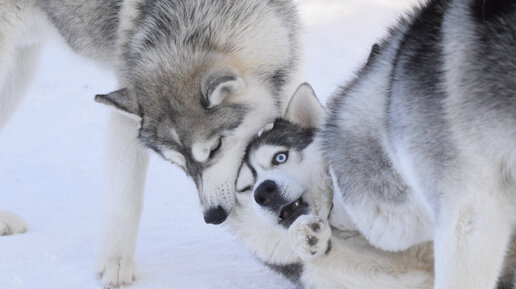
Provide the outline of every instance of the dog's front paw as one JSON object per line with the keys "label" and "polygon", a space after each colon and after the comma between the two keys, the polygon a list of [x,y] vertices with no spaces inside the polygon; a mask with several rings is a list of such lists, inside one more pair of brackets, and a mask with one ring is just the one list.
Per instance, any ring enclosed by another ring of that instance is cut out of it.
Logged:
{"label": "dog's front paw", "polygon": [[97,266],[97,277],[101,282],[104,289],[110,289],[115,288],[126,287],[132,284],[136,281],[137,277],[137,267],[136,263],[132,260],[121,258],[108,258],[103,262]]}
{"label": "dog's front paw", "polygon": [[22,233],[26,232],[27,228],[26,222],[22,219],[22,218],[15,214],[7,211],[4,211],[0,210],[0,235],[8,235],[13,234]]}
{"label": "dog's front paw", "polygon": [[305,215],[299,217],[291,226],[289,230],[290,241],[293,249],[298,255],[301,258],[305,260],[309,260],[317,258],[327,253],[331,245],[330,243],[331,231],[329,224],[321,220],[318,216],[312,215]]}

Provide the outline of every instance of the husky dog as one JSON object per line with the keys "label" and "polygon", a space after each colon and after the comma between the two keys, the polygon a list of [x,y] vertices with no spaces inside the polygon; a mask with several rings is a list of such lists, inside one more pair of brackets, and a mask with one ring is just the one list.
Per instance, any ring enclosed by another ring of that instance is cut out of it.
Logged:
{"label": "husky dog", "polygon": [[327,166],[314,139],[316,131],[314,127],[319,126],[323,111],[311,88],[306,84],[300,87],[290,102],[285,119],[279,119],[250,143],[237,179],[237,203],[227,222],[230,228],[257,257],[266,264],[303,288],[325,289],[338,288],[354,288],[358,289],[385,288],[400,289],[433,288],[433,261],[432,246],[428,243],[411,248],[403,252],[387,252],[372,247],[357,231],[340,231],[337,227],[350,227],[346,213],[333,210],[329,218],[332,202],[333,189]]}
{"label": "husky dog", "polygon": [[[182,168],[194,181],[197,186],[206,222],[216,224],[223,222],[231,211],[235,200],[234,184],[247,142],[262,127],[281,114],[292,91],[298,85],[300,52],[297,11],[291,0],[262,1],[250,0],[191,0],[158,0],[154,1],[138,0],[89,1],[69,0],[0,0],[0,127],[5,123],[21,97],[33,67],[40,43],[49,31],[57,32],[76,52],[112,68],[119,80],[120,90],[96,97],[96,101],[116,107],[110,124],[108,180],[103,246],[99,251],[98,274],[104,284],[113,287],[128,285],[134,281],[136,272],[134,258],[139,220],[142,208],[142,196],[149,149]],[[24,221],[12,213],[0,212],[0,233],[25,231]]]}
{"label": "husky dog", "polygon": [[[335,189],[334,210],[347,212],[353,224],[373,246],[390,251],[404,250],[416,244],[433,240],[435,256],[435,289],[480,289],[495,288],[502,270],[516,222],[516,2],[509,0],[433,0],[398,24],[381,44],[379,50],[358,74],[357,78],[334,95],[328,104],[329,110],[320,135],[323,154],[328,161]],[[513,288],[515,264],[512,257],[501,283]]]}

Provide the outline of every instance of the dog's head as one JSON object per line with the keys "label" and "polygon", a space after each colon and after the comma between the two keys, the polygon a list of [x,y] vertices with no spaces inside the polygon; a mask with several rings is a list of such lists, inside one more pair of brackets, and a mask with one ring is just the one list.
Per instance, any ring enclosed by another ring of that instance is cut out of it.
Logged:
{"label": "dog's head", "polygon": [[319,156],[317,147],[314,143],[315,132],[322,119],[323,110],[309,85],[304,84],[297,90],[290,103],[284,118],[276,120],[273,125],[269,126],[254,139],[248,146],[244,160],[239,171],[236,188],[240,197],[245,198],[245,194],[253,197],[255,211],[270,223],[287,228],[300,216],[304,214],[314,213],[312,189],[320,179],[321,174],[325,172],[325,164]]}
{"label": "dog's head", "polygon": [[138,118],[141,122],[139,137],[143,144],[168,160],[182,168],[194,181],[197,187],[206,222],[216,224],[222,223],[233,208],[235,200],[235,179],[248,141],[267,123],[282,114],[288,98],[287,85],[294,81],[298,60],[297,18],[294,5],[288,1],[267,2],[235,1],[229,5],[224,1],[213,1],[208,4],[201,4],[197,1],[170,1],[162,4],[168,7],[147,7],[138,18],[136,33],[122,31],[127,38],[127,44],[122,46],[122,84],[124,89],[96,97],[97,101],[110,105]]}

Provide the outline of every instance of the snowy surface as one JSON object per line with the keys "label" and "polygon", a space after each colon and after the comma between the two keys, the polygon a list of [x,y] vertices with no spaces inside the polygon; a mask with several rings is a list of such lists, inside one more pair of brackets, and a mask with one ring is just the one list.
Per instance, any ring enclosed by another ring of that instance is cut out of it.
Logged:
{"label": "snowy surface", "polygon": [[[103,187],[103,151],[108,109],[94,102],[92,97],[98,93],[105,93],[117,88],[112,74],[75,55],[61,43],[52,42],[47,44],[42,55],[37,74],[23,103],[0,136],[0,206],[23,216],[29,224],[29,232],[19,235],[0,237],[0,289],[75,288],[98,288],[99,284],[93,273],[93,261],[98,241]],[[181,171],[154,156],[150,165],[136,257],[140,270],[140,281],[131,288],[203,288],[283,288],[293,288],[290,284],[264,267],[242,248],[221,226],[204,225],[193,184]],[[365,60],[373,43],[384,34],[387,25],[395,22],[396,16],[417,0],[297,0],[305,23],[306,67],[307,78],[324,101],[336,87],[353,76],[353,72]]]}

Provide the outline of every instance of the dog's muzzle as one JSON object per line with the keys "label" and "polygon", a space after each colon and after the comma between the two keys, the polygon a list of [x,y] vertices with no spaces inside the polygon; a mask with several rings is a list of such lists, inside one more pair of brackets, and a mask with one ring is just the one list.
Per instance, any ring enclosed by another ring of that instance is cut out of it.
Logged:
{"label": "dog's muzzle", "polygon": [[215,208],[211,208],[204,212],[204,219],[207,224],[211,224],[218,225],[222,223],[227,219],[228,215],[228,213],[220,206],[219,206]]}
{"label": "dog's muzzle", "polygon": [[278,207],[278,188],[275,182],[270,180],[266,180],[258,186],[254,193],[254,197],[257,204],[264,207],[268,207],[273,209]]}

